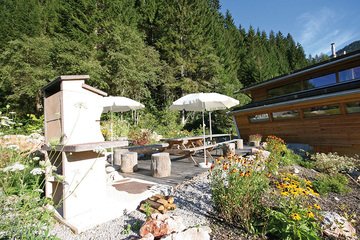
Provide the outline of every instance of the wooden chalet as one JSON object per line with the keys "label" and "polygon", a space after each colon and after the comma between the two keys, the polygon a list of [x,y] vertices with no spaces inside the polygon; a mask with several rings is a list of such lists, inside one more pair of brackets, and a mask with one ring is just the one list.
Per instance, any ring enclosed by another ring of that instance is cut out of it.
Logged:
{"label": "wooden chalet", "polygon": [[232,111],[233,116],[237,126],[239,136],[247,140],[249,135],[258,133],[264,136],[275,135],[282,138],[288,143],[303,143],[311,145],[318,152],[337,152],[343,154],[360,154],[360,50],[328,60],[297,71],[290,74],[278,77],[245,88],[240,91],[251,96],[253,102]]}

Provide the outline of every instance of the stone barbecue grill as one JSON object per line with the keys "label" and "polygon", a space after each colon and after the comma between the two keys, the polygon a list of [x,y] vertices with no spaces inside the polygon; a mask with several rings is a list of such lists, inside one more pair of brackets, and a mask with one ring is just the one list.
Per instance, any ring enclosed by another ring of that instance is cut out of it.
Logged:
{"label": "stone barbecue grill", "polygon": [[107,183],[105,167],[106,156],[98,151],[99,148],[106,148],[128,146],[128,141],[105,141],[100,129],[100,118],[103,108],[101,104],[103,98],[107,94],[84,83],[89,79],[89,75],[78,75],[74,76],[60,76],[43,88],[44,98],[45,132],[45,142],[53,147],[46,147],[51,164],[57,167],[57,174],[64,176],[64,181],[58,181],[53,177],[47,176],[46,187],[46,196],[52,198],[58,216],[76,232],[80,232],[106,221],[113,219],[123,214],[124,209],[132,203],[137,204],[136,201],[131,201],[131,196],[125,195]]}

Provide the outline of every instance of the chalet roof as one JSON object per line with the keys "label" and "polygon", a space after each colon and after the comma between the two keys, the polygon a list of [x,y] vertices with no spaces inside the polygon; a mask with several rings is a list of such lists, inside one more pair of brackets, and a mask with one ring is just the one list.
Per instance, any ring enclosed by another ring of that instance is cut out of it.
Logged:
{"label": "chalet roof", "polygon": [[341,62],[347,61],[351,59],[358,58],[360,57],[360,50],[358,50],[353,52],[333,58],[310,66],[297,70],[289,74],[285,74],[265,81],[260,83],[254,84],[240,90],[239,92],[246,92],[250,90],[268,85],[284,80],[309,72],[320,69],[324,67],[335,65]]}
{"label": "chalet roof", "polygon": [[356,80],[350,81],[337,84],[336,85],[319,88],[312,89],[296,93],[285,95],[278,97],[268,99],[261,101],[253,102],[243,106],[234,109],[231,113],[252,111],[261,110],[277,106],[284,106],[302,102],[311,101],[317,99],[327,98],[329,97],[340,96],[353,93],[360,93],[360,80],[358,79]]}

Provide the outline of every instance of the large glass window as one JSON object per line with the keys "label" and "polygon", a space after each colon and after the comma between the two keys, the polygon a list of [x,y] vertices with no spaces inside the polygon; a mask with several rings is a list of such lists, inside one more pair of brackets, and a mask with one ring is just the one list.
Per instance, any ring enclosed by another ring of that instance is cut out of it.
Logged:
{"label": "large glass window", "polygon": [[328,85],[335,84],[336,84],[336,74],[334,73],[332,74],[331,74],[315,78],[305,81],[304,84],[305,89],[309,89],[316,88]]}
{"label": "large glass window", "polygon": [[346,109],[347,113],[360,113],[360,101],[356,102],[346,103]]}
{"label": "large glass window", "polygon": [[251,123],[262,122],[269,121],[269,116],[266,112],[265,114],[260,114],[249,116],[249,120]]}
{"label": "large glass window", "polygon": [[353,68],[345,70],[339,72],[339,80],[342,81],[349,81],[355,79],[360,79],[360,67],[357,67]]}
{"label": "large glass window", "polygon": [[340,114],[340,109],[338,105],[327,105],[325,106],[319,106],[313,107],[306,109],[303,110],[305,119],[306,118],[311,117],[316,117],[330,115],[335,115]]}
{"label": "large glass window", "polygon": [[290,111],[286,111],[274,112],[272,113],[273,119],[276,120],[289,119],[298,118],[299,116],[299,111],[295,110],[288,110]]}
{"label": "large glass window", "polygon": [[268,97],[274,97],[284,95],[291,93],[300,91],[302,90],[301,81],[300,81],[290,84],[275,88],[268,90]]}

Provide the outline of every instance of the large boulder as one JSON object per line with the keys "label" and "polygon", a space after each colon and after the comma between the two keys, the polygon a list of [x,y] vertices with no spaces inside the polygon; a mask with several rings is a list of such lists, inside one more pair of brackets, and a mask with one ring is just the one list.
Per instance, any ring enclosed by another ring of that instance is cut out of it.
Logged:
{"label": "large boulder", "polygon": [[44,136],[41,135],[36,133],[34,133],[27,136],[25,135],[5,135],[0,137],[0,145],[4,147],[10,148],[21,152],[25,152],[32,153],[41,149],[41,147],[44,143]]}
{"label": "large boulder", "polygon": [[325,235],[332,239],[344,239],[353,240],[357,239],[356,235],[356,231],[355,229],[346,219],[335,212],[324,212],[322,213],[323,217],[323,220],[321,224],[323,231]]}
{"label": "large boulder", "polygon": [[182,240],[186,239],[197,240],[210,240],[210,236],[211,230],[209,227],[205,226],[199,226],[201,227],[196,227],[190,228],[184,231],[171,234],[160,239],[165,240]]}
{"label": "large boulder", "polygon": [[151,234],[156,238],[159,237],[175,232],[183,231],[186,228],[183,224],[183,220],[181,217],[177,216],[170,216],[166,214],[155,213],[153,214],[152,214],[150,219],[147,220],[141,228],[140,231],[140,237],[144,237],[150,233]]}

